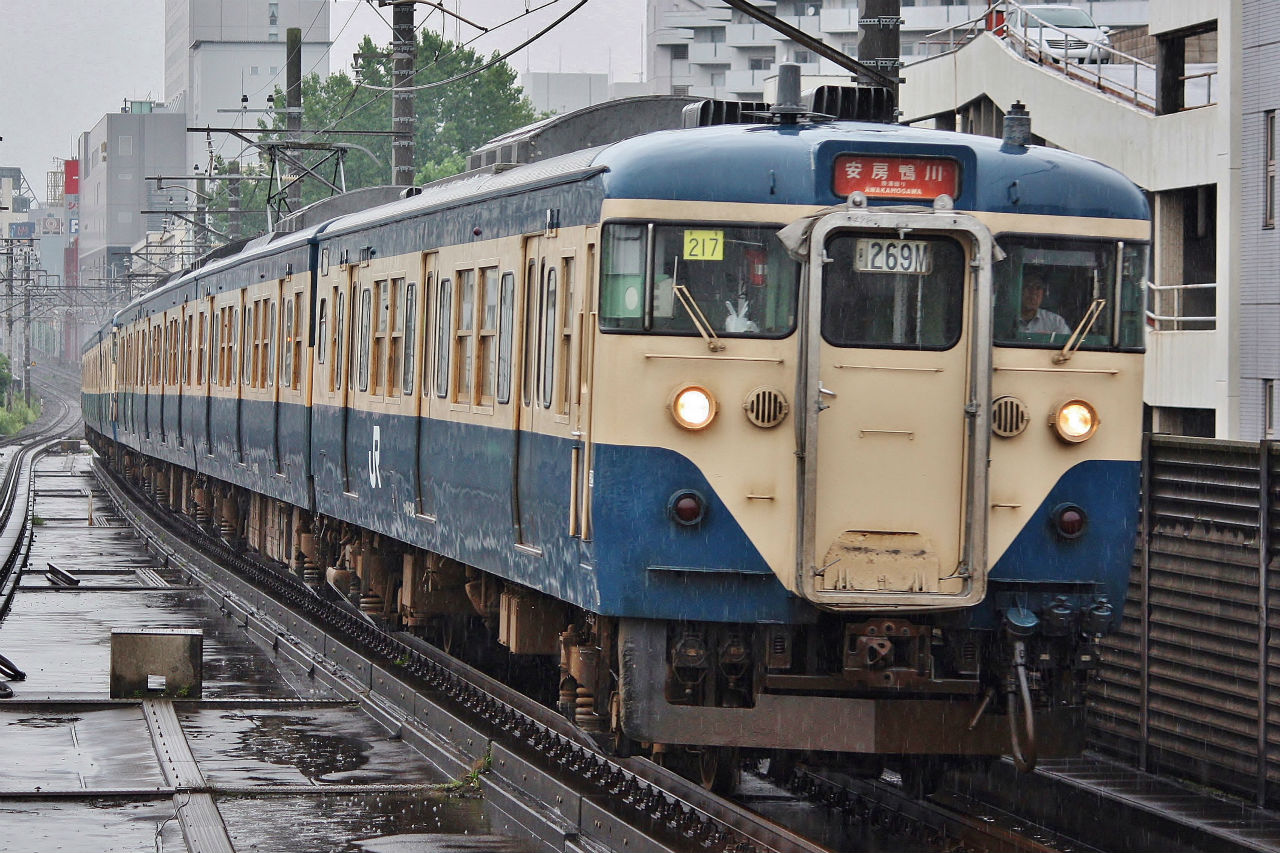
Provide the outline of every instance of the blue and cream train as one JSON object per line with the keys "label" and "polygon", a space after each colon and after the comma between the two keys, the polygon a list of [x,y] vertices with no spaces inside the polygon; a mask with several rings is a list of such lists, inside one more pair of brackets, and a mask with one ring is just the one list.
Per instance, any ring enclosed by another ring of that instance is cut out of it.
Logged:
{"label": "blue and cream train", "polygon": [[584,727],[668,756],[685,755],[713,782],[735,750],[789,750],[845,756],[1058,755],[1075,751],[1098,637],[1119,621],[1135,532],[1140,466],[1143,311],[1149,217],[1143,193],[1113,170],[1063,151],[943,131],[829,120],[782,110],[773,123],[665,130],[522,165],[476,170],[397,201],[290,233],[265,234],[133,301],[83,349],[85,422],[95,449],[165,502],[315,583],[341,589],[369,615],[451,646],[482,643],[543,662],[548,694]]}

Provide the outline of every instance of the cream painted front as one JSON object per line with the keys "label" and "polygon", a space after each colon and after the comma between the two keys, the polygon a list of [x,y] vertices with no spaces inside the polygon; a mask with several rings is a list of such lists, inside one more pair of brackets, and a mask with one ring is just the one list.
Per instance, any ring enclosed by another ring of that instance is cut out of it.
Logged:
{"label": "cream painted front", "polygon": [[[967,589],[962,567],[965,514],[968,380],[972,323],[961,321],[959,337],[946,349],[924,350],[835,346],[820,333],[820,322],[810,332],[819,338],[810,382],[817,383],[816,442],[805,449],[815,482],[805,521],[813,526],[812,583],[818,599],[839,595],[861,604],[868,594],[890,605],[895,594],[961,595]],[[967,262],[953,286],[964,289],[963,317],[972,313]],[[843,229],[829,232],[829,239],[881,234],[877,231]],[[967,258],[971,252],[964,235],[959,236]],[[825,246],[812,249],[825,255]]]}

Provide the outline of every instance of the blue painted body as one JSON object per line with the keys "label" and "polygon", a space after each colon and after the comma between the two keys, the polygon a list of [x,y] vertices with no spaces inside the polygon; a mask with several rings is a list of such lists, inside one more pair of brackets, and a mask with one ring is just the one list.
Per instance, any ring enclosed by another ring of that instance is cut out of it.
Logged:
{"label": "blue painted body", "polygon": [[[178,399],[120,393],[117,419],[106,395],[84,395],[87,426],[132,449],[462,561],[601,614],[639,618],[803,623],[817,618],[814,609],[785,590],[705,477],[688,458],[661,447],[594,446],[594,542],[568,536],[571,441],[509,429],[365,412],[186,395]],[[242,253],[189,274],[130,304],[113,321],[121,326],[190,300],[310,269],[313,305],[320,249],[335,259],[364,250],[383,258],[492,237],[541,232],[548,208],[558,210],[562,227],[599,221],[604,199],[621,198],[815,205],[839,204],[830,182],[836,155],[852,152],[951,157],[962,166],[957,209],[1048,215],[1147,219],[1146,199],[1127,179],[1097,163],[1052,149],[1005,150],[996,139],[891,126],[842,123],[793,127],[729,126],[655,133],[456,185],[428,188],[419,196],[275,241],[254,241]],[[991,569],[993,583],[1083,582],[1123,602],[1136,520],[1137,462],[1094,461],[1075,466],[1055,485],[1031,521]],[[662,512],[668,494],[693,486],[709,499],[706,520],[694,529],[677,526]],[[1065,543],[1048,531],[1048,512],[1065,499],[1084,506],[1092,522],[1081,539]],[[965,616],[974,627],[993,627],[999,602],[992,598]],[[110,326],[96,334],[88,346],[110,339]],[[371,458],[375,426],[379,433],[377,465]],[[308,342],[314,345],[315,315],[310,316]]]}

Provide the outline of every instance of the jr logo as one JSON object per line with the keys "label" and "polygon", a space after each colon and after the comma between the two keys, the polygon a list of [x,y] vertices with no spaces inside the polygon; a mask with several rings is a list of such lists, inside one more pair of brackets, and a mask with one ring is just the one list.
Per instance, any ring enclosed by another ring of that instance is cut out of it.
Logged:
{"label": "jr logo", "polygon": [[381,488],[380,465],[381,444],[380,437],[380,426],[373,426],[372,447],[368,454],[369,472],[369,480],[371,487],[377,488]]}

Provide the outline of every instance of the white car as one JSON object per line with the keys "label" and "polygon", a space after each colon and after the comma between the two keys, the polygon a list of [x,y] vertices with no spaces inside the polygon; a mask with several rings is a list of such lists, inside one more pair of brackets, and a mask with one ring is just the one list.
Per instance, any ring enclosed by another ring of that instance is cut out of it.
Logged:
{"label": "white car", "polygon": [[1086,63],[1108,62],[1110,49],[1109,28],[1098,26],[1083,8],[1061,5],[1030,5],[1013,9],[1006,21],[1009,34],[1027,42],[1029,48],[1040,51],[1050,59]]}

